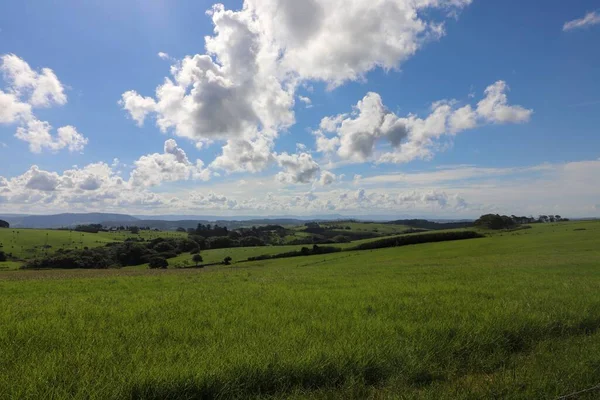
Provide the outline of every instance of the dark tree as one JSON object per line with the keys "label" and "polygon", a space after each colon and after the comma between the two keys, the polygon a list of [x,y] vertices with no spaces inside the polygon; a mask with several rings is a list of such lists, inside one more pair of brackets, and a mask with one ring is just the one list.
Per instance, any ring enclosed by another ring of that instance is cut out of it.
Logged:
{"label": "dark tree", "polygon": [[133,234],[139,234],[140,229],[136,226],[133,226],[129,228],[130,232]]}
{"label": "dark tree", "polygon": [[498,230],[499,229],[507,229],[516,226],[517,224],[512,218],[505,215],[491,214],[487,214],[482,216],[474,222],[474,225],[490,229]]}
{"label": "dark tree", "polygon": [[7,221],[1,220],[0,221],[0,228],[9,228],[10,226],[10,225]]}
{"label": "dark tree", "polygon": [[195,263],[196,267],[201,263],[203,262],[203,259],[201,255],[200,254],[196,254],[192,257],[192,261]]}
{"label": "dark tree", "polygon": [[233,259],[229,256],[228,256],[224,258],[223,263],[226,265],[230,265],[232,260]]}
{"label": "dark tree", "polygon": [[154,269],[166,269],[168,266],[168,262],[165,258],[159,257],[153,257],[149,262],[149,268]]}

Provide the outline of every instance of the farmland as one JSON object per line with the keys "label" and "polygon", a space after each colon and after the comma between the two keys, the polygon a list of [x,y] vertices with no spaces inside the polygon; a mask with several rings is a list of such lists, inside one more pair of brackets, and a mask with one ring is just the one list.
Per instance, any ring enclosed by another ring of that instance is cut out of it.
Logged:
{"label": "farmland", "polygon": [[600,222],[581,222],[535,225],[532,229],[498,234],[480,239],[236,264],[195,269],[169,269],[164,271],[130,268],[116,270],[36,271],[0,271],[0,378],[0,398],[246,398],[250,397],[321,398],[551,398],[596,385],[600,374],[600,248]]}

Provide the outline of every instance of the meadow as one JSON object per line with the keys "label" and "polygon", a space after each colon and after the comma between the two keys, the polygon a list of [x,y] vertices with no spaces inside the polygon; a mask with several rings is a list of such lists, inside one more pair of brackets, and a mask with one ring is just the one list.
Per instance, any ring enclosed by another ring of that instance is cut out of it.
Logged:
{"label": "meadow", "polygon": [[[600,376],[600,221],[536,225],[531,229],[502,233],[479,239],[235,264],[197,269],[170,269],[162,271],[130,268],[116,270],[38,271],[0,271],[0,398],[148,399],[213,398],[405,398],[409,399],[554,398],[599,384]],[[600,391],[590,391],[576,398],[583,399],[599,398]]]}

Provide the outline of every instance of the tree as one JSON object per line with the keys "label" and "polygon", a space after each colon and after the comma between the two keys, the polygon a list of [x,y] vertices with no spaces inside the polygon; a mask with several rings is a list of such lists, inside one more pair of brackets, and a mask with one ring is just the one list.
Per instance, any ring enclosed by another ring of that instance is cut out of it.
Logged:
{"label": "tree", "polygon": [[129,228],[130,232],[133,234],[139,234],[140,228],[136,226],[133,226]]}
{"label": "tree", "polygon": [[154,257],[150,260],[149,264],[149,268],[154,269],[166,269],[168,266],[168,262],[165,258],[159,257]]}
{"label": "tree", "polygon": [[201,255],[200,254],[195,254],[192,258],[192,260],[195,264],[197,268],[198,266],[198,264],[203,262],[203,259]]}
{"label": "tree", "polygon": [[487,214],[482,216],[473,223],[475,224],[473,225],[495,230],[503,229],[507,229],[515,226],[516,222],[512,218],[505,215],[491,214]]}
{"label": "tree", "polygon": [[186,229],[182,227],[178,227],[176,231],[179,232],[184,232],[185,234],[186,230]]}
{"label": "tree", "polygon": [[223,263],[226,265],[230,265],[232,260],[233,259],[229,256],[228,256],[224,258]]}
{"label": "tree", "polygon": [[10,224],[6,221],[2,220],[0,220],[0,228],[10,228]]}
{"label": "tree", "polygon": [[7,259],[7,258],[6,254],[2,251],[0,249],[0,262],[2,261],[6,261]]}

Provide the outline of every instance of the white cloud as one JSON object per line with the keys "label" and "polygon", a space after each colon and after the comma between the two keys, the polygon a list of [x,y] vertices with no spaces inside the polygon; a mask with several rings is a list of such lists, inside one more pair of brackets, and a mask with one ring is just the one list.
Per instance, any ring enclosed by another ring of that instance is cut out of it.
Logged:
{"label": "white cloud", "polygon": [[45,171],[41,170],[35,165],[30,168],[30,170],[25,174],[24,179],[26,180],[25,187],[29,189],[44,191],[55,191],[59,183],[59,178],[58,174]]}
{"label": "white cloud", "polygon": [[43,68],[41,73],[34,71],[25,61],[13,54],[8,54],[1,57],[2,62],[0,69],[11,88],[19,97],[24,95],[28,96],[28,103],[35,107],[48,107],[52,105],[64,105],[67,101],[67,97],[64,91],[64,87],[50,68]]}
{"label": "white cloud", "polygon": [[[499,81],[486,88],[484,97],[474,110],[469,104],[455,110],[456,101],[441,101],[433,103],[431,113],[423,119],[411,114],[406,117],[400,117],[386,108],[380,96],[376,93],[371,92],[358,102],[352,113],[323,118],[320,124],[320,129],[315,132],[317,150],[326,153],[336,153],[340,159],[358,162],[368,161],[400,163],[411,161],[418,158],[424,159],[431,158],[435,149],[441,146],[436,140],[445,135],[451,136],[468,129],[472,129],[487,123],[523,123],[529,120],[533,112],[520,106],[509,105],[506,94],[508,87],[505,82]],[[381,146],[379,154],[375,154],[378,146]]]}
{"label": "white cloud", "polygon": [[138,126],[142,126],[146,117],[149,113],[154,112],[156,108],[156,104],[153,98],[147,97],[143,97],[132,90],[122,94],[122,98],[119,103],[131,116],[136,122]]}
{"label": "white cloud", "polygon": [[32,112],[32,108],[66,104],[67,98],[62,84],[52,70],[48,68],[43,68],[40,73],[33,70],[28,63],[13,54],[0,56],[0,69],[8,86],[7,92],[0,90],[0,123],[7,124],[18,124],[15,136],[16,137],[29,143],[30,152],[40,153],[44,148],[54,152],[65,148],[72,152],[81,152],[89,141],[73,127],[69,125],[58,128],[55,137],[50,132],[52,128],[48,122],[38,120]]}
{"label": "white cloud", "polygon": [[193,179],[208,180],[210,176],[209,172],[203,168],[203,162],[197,159],[195,163],[190,162],[184,150],[179,147],[174,139],[170,139],[165,142],[163,154],[156,153],[143,156],[134,162],[135,167],[131,174],[131,184],[136,187],[141,186],[155,186],[165,182],[179,181]]}
{"label": "white cloud", "polygon": [[171,58],[168,53],[164,52],[158,52],[157,54],[159,58],[163,59],[164,60],[170,60]]}
{"label": "white cloud", "polygon": [[[358,188],[353,190],[350,182],[339,182],[334,188],[315,185],[307,192],[304,186],[282,186],[270,178],[250,177],[242,185],[238,179],[216,181],[198,188],[155,193],[148,187],[131,185],[131,181],[125,181],[106,163],[91,164],[81,168],[74,167],[61,173],[46,171],[34,166],[22,175],[9,179],[0,177],[0,199],[6,212],[92,211],[96,210],[163,214],[212,210],[217,214],[234,215],[242,211],[246,214],[267,215],[282,213],[316,215],[333,211],[345,215],[370,215],[377,214],[425,217],[472,218],[488,212],[524,215],[544,213],[553,213],[571,217],[591,216],[598,213],[594,208],[600,197],[600,188],[595,183],[600,172],[600,160],[592,160],[555,164],[544,164],[515,168],[487,168],[472,166],[445,167],[437,170],[400,174],[362,177],[356,181]],[[248,187],[257,188],[251,192]]]}
{"label": "white cloud", "polygon": [[26,120],[31,119],[31,105],[19,101],[18,97],[12,93],[6,93],[0,90],[0,124],[10,124]]}
{"label": "white cloud", "polygon": [[301,102],[305,104],[305,108],[311,108],[313,107],[312,102],[313,101],[309,98],[304,96],[298,96],[298,98]]}
{"label": "white cloud", "polygon": [[50,132],[52,128],[49,123],[33,119],[22,126],[18,128],[15,137],[29,143],[30,152],[39,153],[45,148],[52,151],[56,151],[67,148],[71,152],[81,152],[89,140],[78,132],[73,126],[66,126],[58,128],[56,136],[52,136]]}
{"label": "white cloud", "polygon": [[520,106],[511,106],[507,105],[507,98],[506,93],[509,89],[507,85],[504,81],[499,81],[485,89],[485,98],[478,103],[477,108],[477,115],[493,123],[523,123],[529,121],[533,111],[524,108]]}
{"label": "white cloud", "polygon": [[275,157],[279,166],[283,168],[283,171],[278,173],[276,177],[278,181],[289,184],[310,183],[315,179],[320,170],[319,164],[315,161],[313,159],[311,155],[307,153],[294,154],[282,153]]}
{"label": "white cloud", "polygon": [[335,86],[349,80],[362,79],[367,72],[377,67],[388,69],[396,68],[412,55],[428,41],[439,38],[444,33],[442,23],[425,20],[422,16],[426,10],[436,8],[456,11],[470,4],[472,0],[357,0],[350,2],[339,0],[320,1],[310,0],[300,2],[289,0],[247,0],[244,6],[257,15],[267,38],[275,43],[282,51],[281,62],[285,69],[296,73],[303,79],[324,80]]}
{"label": "white cloud", "polygon": [[586,28],[600,23],[600,14],[595,11],[591,12],[588,12],[584,17],[566,22],[563,27],[563,31],[569,31],[575,29]]}
{"label": "white cloud", "polygon": [[333,184],[338,178],[337,176],[329,171],[322,171],[320,176],[319,183],[323,186],[325,186]]}
{"label": "white cloud", "polygon": [[210,164],[210,168],[224,170],[228,172],[258,172],[264,170],[274,159],[272,153],[273,142],[263,137],[259,137],[255,140],[231,139],[223,146],[221,155],[215,158],[215,160]]}
{"label": "white cloud", "polygon": [[[438,22],[424,18],[428,9],[439,9],[446,12],[457,11],[470,4],[472,0],[358,0],[349,4],[342,0],[313,0],[301,2],[286,0],[246,0],[240,11],[227,10],[219,3],[209,11],[214,27],[214,35],[205,37],[206,53],[185,57],[171,66],[171,74],[156,90],[154,97],[145,97],[134,91],[123,92],[120,104],[140,126],[149,114],[155,115],[157,125],[163,132],[172,131],[175,135],[194,141],[200,146],[219,140],[226,141],[222,154],[212,163],[213,167],[233,171],[260,171],[270,162],[271,155],[261,150],[271,149],[278,134],[296,122],[293,110],[296,88],[301,85],[308,88],[307,80],[323,80],[332,87],[348,80],[364,79],[365,72],[378,67],[386,69],[396,68],[427,41],[443,35],[443,26]],[[299,95],[298,100],[310,107],[311,99]],[[336,145],[322,140],[322,149]],[[232,154],[232,150],[243,150],[243,157]],[[238,158],[251,160],[236,164]]]}
{"label": "white cloud", "polygon": [[[293,89],[284,86],[276,69],[277,52],[263,43],[259,24],[248,11],[235,12],[227,10],[221,5],[215,5],[211,12],[216,36],[206,38],[207,54],[186,57],[171,68],[172,78],[167,78],[163,84],[157,88],[155,104],[131,91],[123,94],[123,105],[139,123],[148,112],[156,112],[158,126],[162,131],[172,130],[176,135],[196,141],[219,139],[243,139],[248,140],[261,136],[272,137],[281,129],[290,125],[295,121],[291,108],[294,102]],[[133,107],[143,101],[148,107]],[[130,106],[126,102],[126,96],[129,100]]]}

